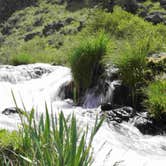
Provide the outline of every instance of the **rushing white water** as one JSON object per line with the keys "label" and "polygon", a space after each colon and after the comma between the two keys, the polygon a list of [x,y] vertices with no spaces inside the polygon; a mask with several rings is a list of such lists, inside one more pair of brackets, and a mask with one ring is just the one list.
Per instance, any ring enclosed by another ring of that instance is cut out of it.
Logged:
{"label": "rushing white water", "polygon": [[[17,114],[5,115],[2,114],[2,111],[6,108],[15,106],[11,93],[11,89],[13,91],[19,108],[23,108],[21,100],[22,99],[28,111],[33,107],[34,107],[38,110],[38,114],[44,112],[45,101],[50,109],[52,104],[53,111],[57,112],[63,110],[65,114],[69,114],[72,112],[74,112],[77,118],[79,124],[83,127],[87,125],[91,126],[94,122],[95,114],[100,111],[100,108],[92,109],[85,109],[81,107],[75,107],[71,100],[61,100],[58,96],[61,86],[71,81],[72,79],[70,69],[65,67],[57,66],[53,66],[45,64],[35,64],[33,65],[22,66],[14,67],[10,66],[8,67],[3,65],[0,69],[0,128],[5,128],[10,130],[17,129],[19,122],[19,118]],[[123,123],[119,125],[114,126],[105,122],[102,126],[99,131],[95,137],[93,144],[94,152],[94,161],[93,166],[111,166],[118,162],[120,166],[166,166],[166,136],[150,136],[142,135],[132,124],[128,123]],[[91,100],[94,100],[93,96]],[[89,98],[89,104],[91,99]]]}

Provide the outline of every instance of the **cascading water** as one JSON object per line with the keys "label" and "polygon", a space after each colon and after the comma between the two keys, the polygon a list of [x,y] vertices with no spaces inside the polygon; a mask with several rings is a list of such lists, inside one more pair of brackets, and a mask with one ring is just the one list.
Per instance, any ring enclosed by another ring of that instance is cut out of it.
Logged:
{"label": "cascading water", "polygon": [[[1,66],[0,69],[0,128],[6,128],[10,130],[17,129],[19,122],[19,118],[17,114],[5,115],[2,114],[2,111],[6,108],[15,106],[11,93],[11,89],[14,93],[17,103],[18,107],[23,108],[21,100],[22,99],[28,111],[33,107],[34,107],[38,110],[38,114],[44,112],[45,101],[50,109],[52,104],[52,107],[55,112],[62,110],[65,114],[69,114],[74,112],[76,116],[78,121],[83,127],[87,124],[90,126],[93,125],[96,113],[100,112],[100,108],[86,109],[82,107],[78,107],[74,106],[71,100],[61,100],[58,96],[60,90],[63,84],[69,83],[72,79],[70,69],[65,67],[57,66],[53,66],[45,64],[36,64],[32,65],[25,65],[16,67],[8,66]],[[136,128],[130,123],[124,122],[121,124],[114,125],[105,122],[102,126],[99,131],[95,137],[93,144],[94,152],[94,159],[93,166],[109,166],[113,165],[117,162],[121,166],[166,166],[166,136],[152,136],[142,135],[137,128]],[[97,106],[101,100],[94,99],[95,96],[87,93],[86,103],[95,103],[93,106],[94,108],[97,101]],[[108,93],[112,93],[113,88],[112,86],[115,82],[111,84],[112,90]],[[88,104],[85,106],[89,106]]]}

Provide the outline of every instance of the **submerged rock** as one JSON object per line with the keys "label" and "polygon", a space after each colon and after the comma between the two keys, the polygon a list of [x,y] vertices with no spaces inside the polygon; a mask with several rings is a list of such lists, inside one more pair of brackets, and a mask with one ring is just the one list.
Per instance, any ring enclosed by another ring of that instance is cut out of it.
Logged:
{"label": "submerged rock", "polygon": [[154,119],[152,116],[151,118],[147,112],[143,112],[145,113],[136,114],[138,115],[134,117],[133,122],[134,126],[138,128],[139,129],[141,133],[151,135],[158,135],[165,134],[166,132],[166,114],[164,114],[158,119]]}
{"label": "submerged rock", "polygon": [[[111,110],[102,110],[101,114],[105,116],[111,121],[112,121],[120,123],[124,121],[127,121],[127,123],[130,119],[131,118],[134,116],[134,109],[131,107],[124,106],[124,107],[112,109]],[[103,107],[101,108],[103,109]]]}
{"label": "submerged rock", "polygon": [[0,65],[0,81],[13,83],[17,83],[21,81],[31,80],[32,79],[36,79],[41,77],[45,74],[48,74],[54,71],[54,66],[49,65],[45,64],[32,64],[28,65],[13,66],[9,65]]}
{"label": "submerged rock", "polygon": [[2,114],[7,115],[13,114],[16,113],[21,113],[21,110],[19,108],[13,107],[9,107],[11,108],[7,108],[2,111]]}

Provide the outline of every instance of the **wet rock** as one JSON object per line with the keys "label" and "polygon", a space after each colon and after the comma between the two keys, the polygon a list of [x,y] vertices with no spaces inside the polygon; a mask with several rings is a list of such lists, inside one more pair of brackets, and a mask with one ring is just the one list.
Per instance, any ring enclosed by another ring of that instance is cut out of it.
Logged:
{"label": "wet rock", "polygon": [[141,113],[134,117],[133,121],[134,121],[133,125],[139,129],[141,133],[151,135],[156,135],[165,134],[166,132],[166,114],[163,114],[160,119],[155,119],[149,116],[149,115],[146,111],[145,113]]}
{"label": "wet rock", "polygon": [[113,105],[110,103],[105,103],[101,104],[101,110],[104,111],[110,110],[113,109]]}
{"label": "wet rock", "polygon": [[124,121],[128,121],[127,122],[133,117],[135,113],[133,108],[132,107],[128,107],[124,106],[124,107],[114,109],[102,111],[101,113],[105,116],[111,121],[117,122],[120,123]]}
{"label": "wet rock", "polygon": [[59,91],[59,92],[58,96],[62,99],[74,99],[74,82],[72,81],[70,82],[68,82],[62,85]]}
{"label": "wet rock", "polygon": [[54,67],[50,65],[42,64],[33,64],[29,65],[24,65],[16,66],[4,65],[0,66],[0,81],[2,81],[9,82],[14,84],[21,81],[27,81],[25,80],[35,79],[39,78],[45,74],[48,74],[54,71]]}
{"label": "wet rock", "polygon": [[124,105],[122,106],[127,105],[131,105],[131,96],[129,96],[130,92],[128,87],[124,85],[118,84],[120,85],[116,85],[115,90],[114,88],[112,103],[115,105]]}
{"label": "wet rock", "polygon": [[13,114],[16,113],[21,113],[21,110],[19,108],[13,107],[9,107],[11,108],[7,108],[2,111],[2,114],[7,115]]}

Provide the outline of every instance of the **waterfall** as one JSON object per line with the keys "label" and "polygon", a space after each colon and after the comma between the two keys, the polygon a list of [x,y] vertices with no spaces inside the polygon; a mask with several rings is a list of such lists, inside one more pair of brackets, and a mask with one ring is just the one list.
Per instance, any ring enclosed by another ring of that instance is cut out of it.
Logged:
{"label": "waterfall", "polygon": [[[71,99],[62,100],[58,95],[62,86],[72,81],[72,76],[69,68],[60,66],[53,66],[46,64],[35,64],[31,65],[23,65],[15,67],[11,66],[1,66],[0,69],[0,129],[5,128],[11,130],[17,129],[20,122],[19,118],[17,114],[4,115],[2,112],[5,108],[14,107],[15,105],[11,94],[11,90],[13,91],[18,107],[23,109],[22,100],[28,112],[32,107],[36,108],[39,114],[45,111],[45,101],[47,104],[50,111],[51,106],[54,112],[63,111],[65,115],[67,115],[74,112],[80,126],[85,127],[86,125],[93,126],[96,114],[100,112],[99,104],[110,97],[114,89],[114,85],[119,82],[113,81],[108,82],[109,86],[109,92],[97,95],[96,96],[95,90],[91,89],[86,95],[84,105],[87,108],[75,106]],[[150,136],[141,134],[137,128],[132,125],[132,123],[124,122],[123,123],[114,125],[110,123],[104,122],[96,136],[93,143],[94,159],[93,166],[112,166],[116,163],[121,166],[166,166],[166,136]]]}

